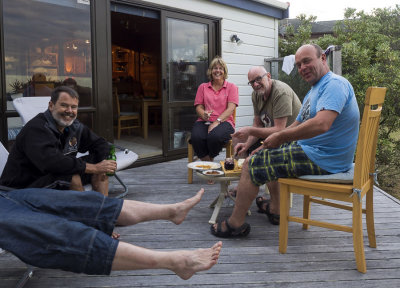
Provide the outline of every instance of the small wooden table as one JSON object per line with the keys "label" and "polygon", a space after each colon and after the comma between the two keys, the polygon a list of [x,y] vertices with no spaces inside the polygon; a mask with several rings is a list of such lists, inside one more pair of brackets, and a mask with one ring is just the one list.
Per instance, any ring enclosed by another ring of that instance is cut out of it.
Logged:
{"label": "small wooden table", "polygon": [[161,99],[147,98],[143,98],[141,99],[142,107],[142,120],[143,134],[143,138],[146,139],[148,138],[148,128],[149,124],[148,119],[148,108],[151,106],[160,106],[163,104],[162,103]]}
{"label": "small wooden table", "polygon": [[[228,197],[235,201],[235,199],[228,192],[228,187],[231,181],[235,181],[240,179],[241,170],[237,168],[237,162],[235,159],[235,170],[224,170],[224,161],[221,161],[221,165],[224,175],[220,176],[216,176],[208,175],[203,174],[202,171],[196,171],[198,176],[203,179],[208,180],[212,180],[216,182],[220,182],[220,193],[210,205],[209,207],[214,209],[211,217],[209,221],[210,224],[215,224],[219,213],[225,198]],[[250,209],[247,215],[251,215]]]}

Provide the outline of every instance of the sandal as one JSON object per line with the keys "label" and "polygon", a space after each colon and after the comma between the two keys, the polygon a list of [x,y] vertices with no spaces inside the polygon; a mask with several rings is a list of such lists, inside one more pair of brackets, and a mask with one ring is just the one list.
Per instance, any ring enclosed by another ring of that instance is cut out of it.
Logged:
{"label": "sandal", "polygon": [[[259,196],[256,199],[256,204],[258,208],[258,213],[267,214],[266,208],[263,208],[269,205],[270,200],[263,198],[265,197]],[[266,206],[265,205],[266,203]]]}
{"label": "sandal", "polygon": [[[270,212],[270,200],[265,199],[261,196],[260,196],[256,198],[256,203],[259,209],[258,212],[261,213],[266,214],[268,218],[270,223],[274,225],[279,225],[280,221],[280,215],[278,214],[274,214]],[[266,208],[264,210],[264,204],[266,204]]]}
{"label": "sandal", "polygon": [[[237,228],[233,228],[229,225],[228,220],[219,220],[217,223],[217,228],[215,231],[214,225],[211,225],[210,228],[212,234],[218,237],[225,238],[239,237],[243,237],[247,236],[250,232],[251,228],[249,224],[248,223],[244,223],[244,224]],[[222,223],[225,221],[226,226],[227,230],[226,231],[222,231]]]}

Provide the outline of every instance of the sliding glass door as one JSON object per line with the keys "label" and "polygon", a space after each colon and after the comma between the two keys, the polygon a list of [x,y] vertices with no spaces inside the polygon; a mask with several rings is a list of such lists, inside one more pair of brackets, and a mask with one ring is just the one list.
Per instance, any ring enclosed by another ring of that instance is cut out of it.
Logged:
{"label": "sliding glass door", "polygon": [[208,19],[168,12],[162,13],[162,25],[163,37],[162,41],[163,61],[162,65],[163,91],[163,113],[164,117],[163,134],[166,137],[164,143],[164,151],[169,155],[182,152],[187,146],[186,142],[190,134],[191,129],[196,119],[195,109],[193,105],[197,89],[200,84],[208,81],[206,74],[209,62],[215,53],[216,49],[215,45],[216,27],[216,23]]}

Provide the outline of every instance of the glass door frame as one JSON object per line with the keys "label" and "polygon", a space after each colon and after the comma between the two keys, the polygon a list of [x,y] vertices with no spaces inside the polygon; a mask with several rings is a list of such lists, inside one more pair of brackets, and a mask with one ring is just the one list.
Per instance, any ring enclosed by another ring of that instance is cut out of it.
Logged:
{"label": "glass door frame", "polygon": [[181,13],[162,10],[161,13],[161,49],[162,53],[161,57],[162,61],[161,65],[162,85],[162,117],[163,151],[163,155],[167,157],[168,156],[181,155],[187,152],[187,146],[176,149],[170,149],[169,144],[171,140],[169,130],[169,121],[171,117],[169,113],[170,108],[183,107],[193,108],[194,100],[194,96],[192,101],[180,101],[170,102],[167,92],[167,72],[168,56],[167,54],[168,42],[167,24],[168,18],[193,22],[196,23],[208,25],[208,58],[210,62],[221,50],[220,47],[220,20],[207,18],[199,16],[185,14]]}

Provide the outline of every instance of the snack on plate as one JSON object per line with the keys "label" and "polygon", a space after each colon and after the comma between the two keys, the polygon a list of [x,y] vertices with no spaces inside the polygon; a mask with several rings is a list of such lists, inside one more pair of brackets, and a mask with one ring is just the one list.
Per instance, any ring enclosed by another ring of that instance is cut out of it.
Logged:
{"label": "snack on plate", "polygon": [[206,174],[209,175],[219,175],[220,173],[219,172],[215,170],[210,170],[212,171],[207,171]]}
{"label": "snack on plate", "polygon": [[238,168],[241,168],[242,167],[245,160],[246,159],[239,159],[237,160],[238,166]]}
{"label": "snack on plate", "polygon": [[211,165],[196,165],[196,168],[206,169],[210,169],[211,167]]}

